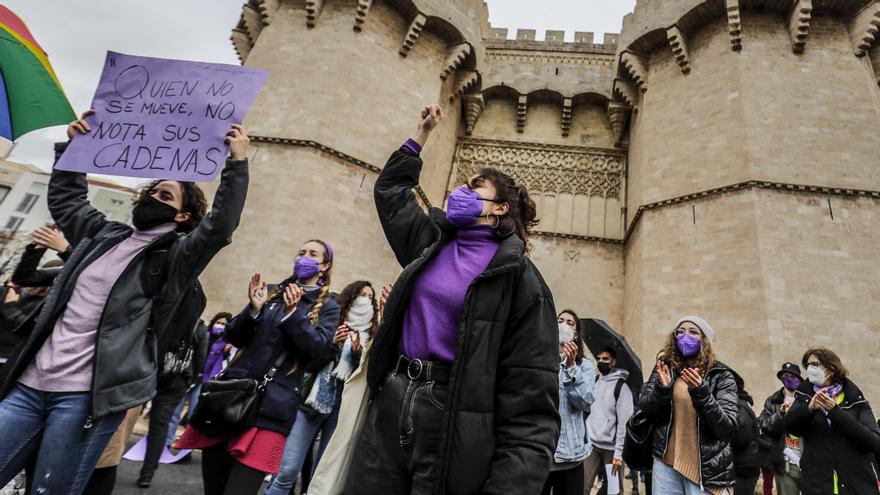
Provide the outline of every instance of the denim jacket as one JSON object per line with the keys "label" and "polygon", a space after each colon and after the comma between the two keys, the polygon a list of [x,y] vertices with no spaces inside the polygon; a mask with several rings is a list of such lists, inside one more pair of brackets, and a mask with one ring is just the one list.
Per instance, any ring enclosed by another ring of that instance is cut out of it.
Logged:
{"label": "denim jacket", "polygon": [[560,364],[559,373],[559,410],[561,421],[560,435],[555,454],[555,463],[564,463],[582,461],[591,453],[592,447],[589,441],[586,428],[584,413],[593,401],[596,378],[596,367],[589,359],[582,359],[580,363],[569,369],[565,368],[565,362]]}

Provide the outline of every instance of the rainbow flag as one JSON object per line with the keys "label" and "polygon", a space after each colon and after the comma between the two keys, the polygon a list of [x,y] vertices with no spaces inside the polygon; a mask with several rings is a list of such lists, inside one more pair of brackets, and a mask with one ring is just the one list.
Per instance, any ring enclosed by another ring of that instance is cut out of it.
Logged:
{"label": "rainbow flag", "polygon": [[68,123],[76,118],[72,108],[57,79],[44,51],[31,34],[22,20],[6,7],[0,5],[0,141],[4,138],[11,141],[26,133],[36,129]]}

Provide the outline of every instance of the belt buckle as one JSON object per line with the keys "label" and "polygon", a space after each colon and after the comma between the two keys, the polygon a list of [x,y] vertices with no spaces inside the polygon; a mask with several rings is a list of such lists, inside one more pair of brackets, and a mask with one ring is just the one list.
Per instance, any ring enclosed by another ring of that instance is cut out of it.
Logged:
{"label": "belt buckle", "polygon": [[[424,370],[424,363],[419,359],[413,359],[408,363],[407,370],[407,375],[410,380],[417,380],[421,375]],[[414,363],[418,365],[418,369],[414,374],[413,367]]]}

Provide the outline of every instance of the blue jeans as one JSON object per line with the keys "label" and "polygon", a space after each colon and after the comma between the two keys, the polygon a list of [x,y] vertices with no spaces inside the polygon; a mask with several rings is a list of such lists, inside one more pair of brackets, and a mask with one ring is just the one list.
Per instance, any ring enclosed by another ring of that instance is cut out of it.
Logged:
{"label": "blue jeans", "polygon": [[[652,495],[711,495],[709,492],[701,490],[699,485],[692,482],[676,471],[670,466],[655,458],[653,465],[653,478]],[[727,488],[724,493],[729,494],[733,492]]]}
{"label": "blue jeans", "polygon": [[189,406],[187,410],[187,417],[190,417],[196,406],[202,386],[202,382],[200,381],[192,387],[192,388],[181,400],[174,412],[170,423],[166,444],[168,446],[172,445],[175,441],[176,431],[181,419],[182,412],[185,402],[189,401]]}
{"label": "blue jeans", "polygon": [[[295,484],[307,453],[313,444],[319,430],[321,434],[321,439],[318,452],[313,465],[317,466],[324,451],[336,427],[338,419],[340,402],[339,397],[337,397],[336,405],[330,414],[323,415],[312,412],[298,411],[292,430],[287,439],[280,469],[278,473],[267,490],[265,495],[288,495]],[[340,392],[343,387],[337,387]]]}
{"label": "blue jeans", "polygon": [[79,495],[88,481],[100,456],[125,415],[124,411],[115,413],[93,420],[90,415],[91,396],[89,392],[64,393],[60,392],[43,392],[18,384],[0,404],[0,483],[2,487],[24,468],[34,462],[32,493],[60,493]]}

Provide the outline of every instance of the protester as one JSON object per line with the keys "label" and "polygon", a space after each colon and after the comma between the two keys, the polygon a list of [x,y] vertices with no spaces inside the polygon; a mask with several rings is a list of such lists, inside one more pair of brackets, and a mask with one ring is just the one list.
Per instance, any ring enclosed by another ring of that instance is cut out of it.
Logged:
{"label": "protester", "polygon": [[830,494],[851,495],[876,494],[880,485],[874,453],[880,451],[880,428],[869,404],[859,388],[848,377],[848,371],[834,351],[823,348],[809,349],[802,358],[802,364],[806,369],[808,381],[803,382],[797,389],[794,402],[783,416],[783,426],[786,431],[803,438],[803,448],[800,463],[802,478],[802,492],[806,495],[825,495]]}
{"label": "protester", "polygon": [[372,348],[368,380],[374,396],[359,440],[346,487],[347,494],[403,493],[539,493],[547,477],[559,434],[558,389],[558,334],[552,295],[535,267],[526,255],[530,230],[536,223],[535,206],[526,189],[498,170],[486,168],[449,196],[447,212],[436,209],[424,213],[411,189],[418,184],[422,162],[418,154],[443,116],[439,105],[424,108],[417,134],[392,154],[376,182],[374,192],[378,214],[390,246],[404,269],[390,294],[383,321]]}
{"label": "protester", "polygon": [[[345,386],[342,394],[339,418],[336,429],[318,463],[308,486],[308,493],[312,495],[339,495],[343,493],[356,443],[363,425],[369,401],[369,391],[366,380],[370,349],[374,335],[370,335],[362,346],[360,363],[345,382]],[[378,300],[377,311],[377,320],[381,322],[384,308],[392,286],[386,285],[382,290]]]}
{"label": "protester", "polygon": [[300,391],[303,385],[304,365],[321,356],[330,348],[340,315],[339,305],[329,296],[334,255],[329,243],[312,239],[303,245],[294,264],[293,274],[270,291],[258,272],[251,278],[248,289],[249,303],[224,329],[224,339],[241,349],[221,376],[232,379],[248,378],[261,379],[268,374],[275,361],[283,357],[278,370],[259,398],[258,414],[253,425],[242,425],[243,432],[231,432],[224,436],[210,436],[200,432],[194,424],[198,409],[175,447],[183,449],[202,449],[202,473],[206,495],[244,495],[257,494],[267,473],[276,474],[279,470],[286,440],[294,423],[301,400]]}
{"label": "protester", "polygon": [[580,321],[576,313],[571,310],[564,310],[558,316],[560,364],[559,369],[559,410],[561,421],[560,435],[549,476],[543,487],[542,495],[584,495],[584,461],[590,453],[591,447],[584,419],[585,412],[589,411],[594,399],[595,379],[596,370],[591,361],[585,358]]}
{"label": "protester", "polygon": [[[225,327],[232,318],[230,313],[222,312],[217,314],[205,326],[202,322],[199,335],[206,337],[205,342],[198,342],[198,350],[192,362],[191,382],[186,394],[179,403],[172,416],[166,441],[166,445],[171,446],[174,442],[178,425],[188,423],[188,417],[196,407],[202,384],[218,375],[222,370],[224,361],[228,356],[231,345],[222,338]],[[186,416],[182,416],[184,404],[188,404]]]}
{"label": "protester", "polygon": [[732,443],[736,478],[734,490],[734,495],[754,495],[760,473],[761,462],[757,438],[758,430],[757,419],[753,410],[754,400],[745,389],[745,383],[739,374],[734,371],[734,377],[737,385],[738,395],[737,427]]}
{"label": "protester", "polygon": [[[48,300],[34,323],[34,330],[13,363],[0,392],[0,422],[5,428],[0,440],[0,486],[4,484],[27,465],[33,466],[34,492],[79,494],[87,482],[96,462],[129,408],[149,401],[155,392],[155,345],[164,339],[172,308],[218,251],[230,242],[244,206],[248,180],[246,153],[249,140],[243,127],[234,124],[225,138],[231,149],[210,214],[202,220],[207,206],[197,185],[169,180],[155,182],[141,192],[132,211],[134,227],[108,220],[88,202],[85,174],[54,169],[49,185],[48,198],[50,212],[73,249]],[[67,128],[71,140],[89,132],[86,114]],[[55,146],[59,155],[67,145]]]}
{"label": "protester", "polygon": [[195,308],[185,309],[186,315],[175,315],[175,324],[180,324],[191,328],[190,332],[167,351],[160,360],[161,365],[157,382],[157,392],[151,402],[149,426],[143,463],[136,483],[139,488],[148,488],[159,466],[161,456],[170,444],[168,440],[168,433],[173,415],[178,405],[182,402],[193,379],[199,380],[200,373],[193,370],[201,370],[204,366],[207,349],[208,335],[203,322],[198,318],[205,305],[200,302]]}
{"label": "protester", "polygon": [[[65,259],[69,254],[69,245],[55,225],[36,228],[33,234],[33,242],[26,247],[8,283],[15,290],[9,290],[2,296],[4,301],[0,306],[0,384],[4,380],[10,368],[3,365],[7,362],[15,359],[31,330],[30,325],[21,325],[29,320],[34,312],[39,310],[40,305],[46,296]],[[56,251],[61,259],[53,259],[38,267],[48,248]]]}
{"label": "protester", "polygon": [[662,356],[640,394],[638,407],[656,422],[653,435],[652,450],[655,458],[652,471],[652,494],[659,495],[731,494],[735,479],[732,447],[731,443],[737,426],[737,386],[733,372],[716,358],[712,345],[716,331],[701,317],[687,316],[680,319],[667,338]]}
{"label": "protester", "polygon": [[378,314],[375,294],[371,284],[366,281],[358,281],[346,286],[336,299],[341,309],[341,325],[336,331],[332,348],[307,366],[318,373],[306,401],[305,408],[300,408],[287,441],[280,469],[265,495],[287,495],[291,491],[302,468],[304,459],[320,433],[320,442],[313,464],[318,464],[335,430],[339,415],[344,383],[359,365],[362,352],[361,344],[371,339],[378,325]]}
{"label": "protester", "polygon": [[[777,495],[799,495],[801,491],[801,472],[799,466],[802,451],[801,446],[801,438],[788,433],[783,426],[783,418],[795,400],[796,391],[802,384],[801,370],[796,364],[787,362],[783,364],[781,368],[777,373],[777,377],[782,384],[781,388],[766,399],[758,421],[762,438],[767,442],[767,463],[770,468],[769,480],[775,478]],[[764,495],[772,495],[772,489],[768,492],[765,482]],[[769,479],[767,474],[762,471],[765,480]]]}
{"label": "protester", "polygon": [[623,493],[624,468],[622,459],[623,445],[626,433],[626,424],[633,412],[634,404],[632,393],[627,384],[629,371],[617,368],[616,353],[612,348],[608,347],[599,351],[596,356],[598,370],[600,374],[596,387],[595,398],[586,424],[593,447],[594,448],[584,464],[585,489],[590,491],[599,473],[606,473],[606,466],[611,465],[612,475],[617,477],[618,493]]}

